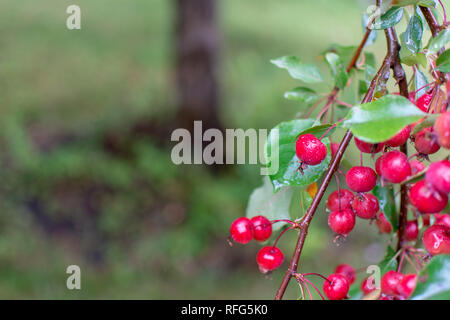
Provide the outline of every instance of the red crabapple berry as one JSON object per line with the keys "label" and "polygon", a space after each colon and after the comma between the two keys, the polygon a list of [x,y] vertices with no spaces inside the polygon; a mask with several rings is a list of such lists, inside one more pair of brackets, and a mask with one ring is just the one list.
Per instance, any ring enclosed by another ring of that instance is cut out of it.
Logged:
{"label": "red crabapple berry", "polygon": [[416,274],[407,274],[406,276],[405,274],[397,287],[397,291],[399,295],[403,298],[408,299],[412,294],[416,287],[417,283],[417,278],[418,278]]}
{"label": "red crabapple berry", "polygon": [[403,274],[392,270],[387,272],[382,276],[381,281],[381,290],[385,295],[394,296],[398,295],[399,294],[398,289],[398,287],[400,283],[403,279]]}
{"label": "red crabapple berry", "polygon": [[366,295],[375,290],[375,285],[374,281],[372,277],[366,277],[361,283],[360,288],[364,295]]}
{"label": "red crabapple berry", "polygon": [[445,112],[440,115],[436,121],[434,125],[434,131],[436,132],[438,139],[438,143],[443,147],[447,149],[450,149],[450,112]]}
{"label": "red crabapple berry", "polygon": [[427,183],[431,185],[435,189],[440,192],[446,194],[450,193],[450,160],[442,160],[444,161],[435,162],[430,165],[427,172],[425,176]]}
{"label": "red crabapple berry", "polygon": [[344,209],[350,209],[352,206],[352,202],[354,198],[354,194],[349,190],[345,189],[340,189],[339,191],[337,190],[331,193],[328,198],[327,203],[327,208],[331,211],[336,211]]}
{"label": "red crabapple berry", "polygon": [[435,136],[432,131],[432,127],[421,130],[417,133],[414,138],[415,147],[418,152],[424,154],[432,154],[437,152],[440,148],[440,147]]}
{"label": "red crabapple berry", "polygon": [[266,217],[262,216],[254,216],[250,221],[252,222],[253,228],[253,238],[257,241],[265,241],[271,237],[272,233],[272,225],[271,223]]}
{"label": "red crabapple berry", "polygon": [[428,112],[428,109],[432,99],[433,95],[432,93],[426,93],[417,99],[417,100],[415,104],[420,110],[424,112]]}
{"label": "red crabapple berry", "polygon": [[401,130],[393,137],[384,143],[390,147],[398,147],[406,143],[410,135],[411,131],[410,127],[408,126],[407,126]]}
{"label": "red crabapple berry", "polygon": [[410,161],[411,171],[412,175],[415,175],[421,172],[425,169],[425,165],[421,162],[417,160],[412,160]]}
{"label": "red crabapple berry", "polygon": [[371,219],[375,218],[377,213],[379,210],[379,204],[378,200],[374,195],[370,194],[365,194],[361,196],[363,197],[357,197],[353,200],[352,207],[355,214],[359,217],[363,219]]}
{"label": "red crabapple berry", "polygon": [[355,270],[351,265],[345,264],[341,264],[337,266],[334,272],[336,273],[334,274],[340,274],[347,278],[349,285],[353,284],[356,278],[356,275]]}
{"label": "red crabapple berry", "polygon": [[450,254],[450,227],[443,225],[434,225],[425,230],[423,237],[423,243],[425,248],[429,254],[433,256],[443,254]]}
{"label": "red crabapple berry", "polygon": [[436,214],[434,215],[435,219],[435,224],[438,225],[444,225],[450,228],[450,215],[448,214]]}
{"label": "red crabapple berry", "polygon": [[373,144],[362,141],[355,137],[355,143],[357,147],[361,152],[366,153],[374,154],[379,152],[383,150],[384,145],[383,143]]}
{"label": "red crabapple berry", "polygon": [[244,217],[241,217],[237,219],[231,224],[230,231],[231,236],[234,241],[243,244],[245,244],[251,241],[253,237],[253,227],[252,223],[248,218]]}
{"label": "red crabapple berry", "polygon": [[371,190],[376,186],[377,176],[374,170],[369,167],[359,166],[355,166],[348,171],[346,175],[346,183],[350,189],[356,192],[367,192]]}
{"label": "red crabapple berry", "polygon": [[407,241],[416,241],[419,233],[418,224],[416,220],[412,221],[407,221],[405,231],[405,237]]}
{"label": "red crabapple berry", "polygon": [[421,217],[423,222],[423,226],[427,227],[428,225],[429,227],[431,222],[430,215],[428,214],[425,214],[421,215]]}
{"label": "red crabapple berry", "polygon": [[335,233],[340,235],[345,236],[354,228],[355,222],[355,215],[353,211],[349,209],[344,209],[340,210],[331,212],[328,218],[328,225]]}
{"label": "red crabapple berry", "polygon": [[300,135],[296,143],[296,154],[299,159],[304,163],[308,165],[317,165],[321,163],[326,157],[327,153],[327,149],[325,145],[317,138],[311,134],[304,134]]}
{"label": "red crabapple berry", "polygon": [[261,272],[266,273],[274,270],[281,266],[284,260],[284,256],[282,252],[279,248],[272,246],[266,246],[259,251],[257,255],[257,263]]}
{"label": "red crabapple berry", "polygon": [[323,286],[323,290],[327,298],[331,300],[341,300],[347,297],[349,289],[349,284],[345,276],[338,274],[331,274],[325,281]]}
{"label": "red crabapple berry", "polygon": [[396,150],[384,154],[382,159],[379,165],[381,176],[386,180],[392,183],[400,183],[404,181],[407,177],[411,175],[411,167],[407,157],[404,153]]}
{"label": "red crabapple berry", "polygon": [[388,234],[392,232],[392,227],[391,223],[387,220],[384,213],[383,212],[379,212],[377,216],[377,217],[376,221],[375,221],[380,233],[384,233]]}
{"label": "red crabapple berry", "polygon": [[440,191],[435,190],[429,185],[427,184],[425,180],[421,180],[413,185],[409,192],[409,197],[412,204],[422,213],[438,213],[443,210],[446,206],[448,202],[448,196],[439,192]]}

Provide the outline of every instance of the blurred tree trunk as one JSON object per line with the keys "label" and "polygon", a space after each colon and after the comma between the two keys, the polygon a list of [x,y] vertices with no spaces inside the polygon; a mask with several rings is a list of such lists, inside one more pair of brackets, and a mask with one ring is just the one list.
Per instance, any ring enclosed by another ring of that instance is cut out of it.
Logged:
{"label": "blurred tree trunk", "polygon": [[222,128],[218,117],[219,101],[219,93],[217,75],[217,61],[219,40],[216,15],[217,0],[175,0],[177,12],[176,23],[176,72],[178,113],[176,119],[176,126],[192,131],[194,120],[201,120],[203,124],[203,130],[210,128]]}

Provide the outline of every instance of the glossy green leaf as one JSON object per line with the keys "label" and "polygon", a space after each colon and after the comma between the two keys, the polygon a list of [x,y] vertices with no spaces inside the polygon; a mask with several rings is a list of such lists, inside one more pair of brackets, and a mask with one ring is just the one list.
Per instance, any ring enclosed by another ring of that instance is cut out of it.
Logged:
{"label": "glossy green leaf", "polygon": [[[300,164],[295,152],[296,137],[305,130],[313,128],[314,120],[310,119],[298,119],[291,121],[281,123],[273,129],[278,129],[279,139],[279,170],[274,174],[269,176],[276,191],[277,191],[287,186],[297,186],[306,187],[319,179],[327,168],[330,160],[330,152],[321,164],[314,166],[308,166],[303,173],[298,169]],[[270,155],[276,140],[272,130],[268,137],[267,150],[267,154]],[[321,141],[323,141],[329,150],[329,140],[325,138]],[[271,162],[267,165],[271,166]]]}
{"label": "glossy green leaf", "polygon": [[437,68],[440,71],[445,73],[449,73],[450,71],[450,50],[446,50],[439,56],[436,62]]}
{"label": "glossy green leaf", "polygon": [[398,223],[397,214],[395,203],[395,198],[394,191],[391,185],[385,185],[384,187],[379,184],[372,190],[373,195],[377,197],[380,207],[380,211],[384,213],[387,220],[391,223],[393,232],[397,230]]}
{"label": "glossy green leaf", "polygon": [[407,99],[401,96],[395,95],[386,95],[378,100],[351,108],[341,125],[351,130],[355,136],[364,141],[372,143],[377,143],[385,141],[392,137],[407,125],[416,121],[427,115],[419,109]]}
{"label": "glossy green leaf", "polygon": [[286,69],[293,78],[300,80],[307,83],[315,83],[322,82],[323,78],[320,72],[314,65],[310,64],[305,64],[300,61],[300,59],[294,56],[285,56],[277,59],[270,60],[272,61],[270,62],[282,69]]}
{"label": "glossy green leaf", "polygon": [[419,2],[418,5],[426,7],[431,7],[433,8],[437,6],[437,4],[435,0],[423,0]]}
{"label": "glossy green leaf", "polygon": [[[254,189],[249,199],[246,211],[246,216],[249,218],[260,215],[263,215],[270,220],[291,219],[289,211],[291,200],[294,194],[294,188],[287,187],[276,194],[274,192],[273,187],[269,178],[266,175],[263,180],[263,184],[261,187]],[[277,223],[273,225],[273,230],[275,231],[281,228],[285,223]]]}
{"label": "glossy green leaf", "polygon": [[377,265],[381,268],[380,269],[382,275],[391,270],[396,270],[398,265],[397,261],[395,258],[395,251],[391,248],[393,247],[388,246],[387,249],[385,256],[381,262]]}
{"label": "glossy green leaf", "polygon": [[423,87],[426,86],[428,84],[428,80],[426,76],[422,71],[417,68],[416,67],[416,71],[414,75],[414,86],[415,90],[421,89],[420,90],[416,92],[415,100],[416,98],[416,100],[426,93],[428,89],[428,87]]}
{"label": "glossy green leaf", "polygon": [[450,255],[440,255],[432,258],[425,268],[421,271],[420,278],[426,275],[426,282],[419,282],[415,290],[411,299],[416,300],[450,300]]}
{"label": "glossy green leaf", "polygon": [[298,87],[286,92],[285,91],[284,97],[289,100],[297,101],[305,103],[307,105],[309,105],[317,101],[319,98],[318,94],[313,90],[309,88],[303,87]]}
{"label": "glossy green leaf", "polygon": [[355,46],[345,46],[338,44],[332,44],[328,49],[323,52],[324,57],[329,52],[337,54],[342,60],[346,66],[347,65],[348,65],[357,49],[357,47]]}
{"label": "glossy green leaf", "polygon": [[450,40],[450,30],[446,29],[440,32],[437,36],[432,38],[427,46],[428,52],[431,53],[436,53],[447,44]]}
{"label": "glossy green leaf", "polygon": [[410,20],[408,24],[408,26],[405,33],[404,34],[404,41],[407,48],[410,52],[414,54],[418,53],[421,48],[421,43],[423,32],[423,27],[421,19],[417,16],[413,15]]}
{"label": "glossy green leaf", "polygon": [[393,0],[392,3],[393,5],[397,6],[401,6],[414,5],[418,4],[421,0]]}
{"label": "glossy green leaf", "polygon": [[405,33],[404,33],[400,35],[401,47],[400,54],[400,58],[401,62],[409,66],[420,65],[425,68],[427,65],[427,60],[426,55],[420,52],[418,53],[411,53],[406,44],[406,38]]}
{"label": "glossy green leaf", "polygon": [[340,89],[344,89],[347,83],[348,79],[348,75],[344,66],[342,60],[337,54],[329,52],[330,53],[327,53],[325,57],[331,70],[332,75],[336,86]]}
{"label": "glossy green leaf", "polygon": [[402,18],[403,14],[403,10],[401,7],[393,6],[393,7],[376,19],[372,25],[372,29],[378,30],[385,29],[392,27],[399,23]]}
{"label": "glossy green leaf", "polygon": [[322,124],[324,125],[318,124],[320,125],[315,125],[312,127],[303,131],[300,133],[295,137],[295,142],[301,134],[307,134],[307,133],[315,135],[315,136],[320,139],[326,132],[326,136],[325,137],[329,136],[334,133],[335,127],[333,129],[329,129],[334,125],[330,124]]}

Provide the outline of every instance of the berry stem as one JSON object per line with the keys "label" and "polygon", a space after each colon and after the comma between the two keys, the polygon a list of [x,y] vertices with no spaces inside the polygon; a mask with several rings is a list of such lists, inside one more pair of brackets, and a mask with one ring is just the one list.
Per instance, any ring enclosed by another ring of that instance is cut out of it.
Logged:
{"label": "berry stem", "polygon": [[316,273],[304,273],[303,276],[313,275],[318,276],[325,280],[326,281],[330,282],[331,281],[327,279],[327,278],[320,274]]}
{"label": "berry stem", "polygon": [[293,227],[289,227],[285,229],[278,235],[278,236],[273,245],[273,247],[276,247],[277,244],[280,239],[285,232],[289,230],[293,229]]}
{"label": "berry stem", "polygon": [[304,281],[310,284],[318,293],[322,300],[326,300],[325,299],[321,293],[318,289],[312,282],[305,278],[304,277]]}

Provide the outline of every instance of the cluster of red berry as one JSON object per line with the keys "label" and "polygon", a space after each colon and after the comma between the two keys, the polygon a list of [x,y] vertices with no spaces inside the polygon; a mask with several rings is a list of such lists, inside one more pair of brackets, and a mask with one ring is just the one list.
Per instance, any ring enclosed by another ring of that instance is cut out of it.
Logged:
{"label": "cluster of red berry", "polygon": [[[332,231],[341,236],[346,236],[354,229],[356,217],[375,221],[380,233],[392,233],[392,226],[380,208],[379,199],[371,193],[380,177],[382,185],[389,183],[396,184],[407,183],[426,169],[425,178],[412,185],[409,191],[410,208],[415,214],[416,219],[408,221],[405,227],[405,240],[410,241],[417,241],[419,234],[418,216],[422,216],[423,226],[428,227],[424,232],[422,239],[425,248],[430,255],[450,254],[450,214],[439,213],[447,207],[450,190],[450,161],[446,160],[434,162],[427,169],[422,161],[429,160],[429,155],[437,152],[442,147],[450,150],[450,112],[441,113],[434,126],[425,128],[412,135],[414,128],[418,123],[407,126],[390,139],[382,143],[372,144],[355,138],[356,147],[363,153],[367,153],[373,155],[382,152],[375,162],[375,170],[370,167],[361,165],[353,167],[344,175],[348,189],[339,188],[328,196],[326,205],[329,211],[328,224]],[[268,240],[272,233],[272,224],[283,220],[269,221],[265,216],[258,216],[251,219],[241,217],[233,222],[230,229],[232,239],[236,242],[245,244],[251,240],[264,241]],[[414,274],[405,274],[395,271],[388,271],[381,279],[381,300],[408,299],[416,287],[418,277]],[[327,148],[321,140],[312,134],[303,134],[298,137],[295,149],[302,170],[306,167],[320,164],[327,157]],[[333,274],[324,279],[323,291],[329,299],[338,300],[346,298],[351,284],[355,281],[356,275],[352,266],[344,264],[338,266]],[[275,246],[264,246],[257,254],[257,263],[261,272],[265,273],[276,269],[283,263],[284,256],[280,249]],[[428,93],[421,96],[415,103],[419,109],[427,112],[433,96]],[[397,148],[406,144],[409,139],[413,142],[417,152],[411,159]],[[361,290],[365,295],[376,289],[367,277],[361,284]],[[333,158],[339,147],[336,143],[331,143],[331,151]],[[298,223],[284,220],[292,225],[289,229],[299,229]],[[307,281],[304,276],[309,274],[298,274],[299,282]],[[430,215],[434,217],[435,223],[431,225]],[[414,102],[412,95],[410,99]]]}

